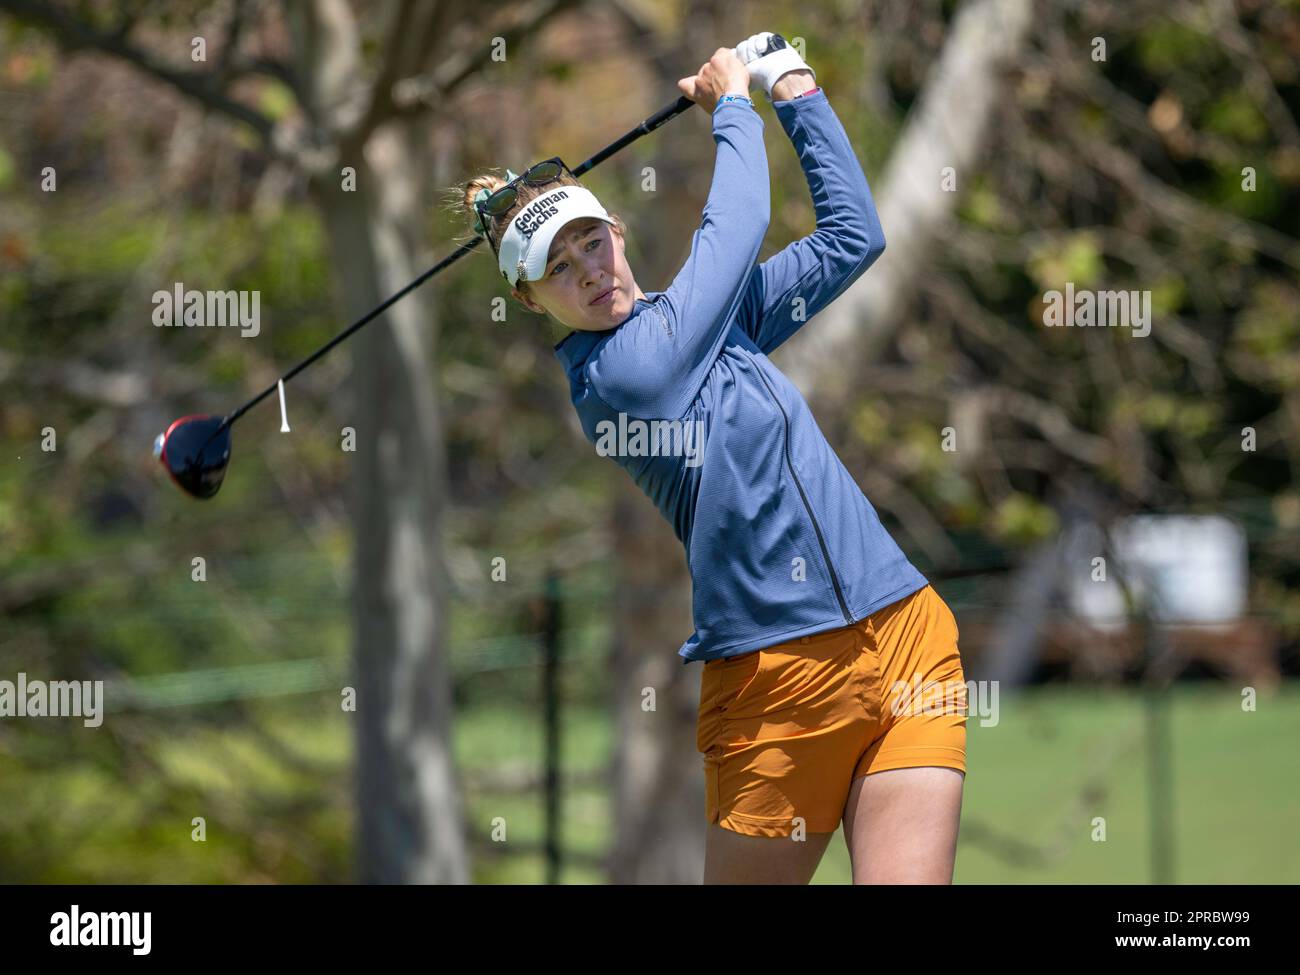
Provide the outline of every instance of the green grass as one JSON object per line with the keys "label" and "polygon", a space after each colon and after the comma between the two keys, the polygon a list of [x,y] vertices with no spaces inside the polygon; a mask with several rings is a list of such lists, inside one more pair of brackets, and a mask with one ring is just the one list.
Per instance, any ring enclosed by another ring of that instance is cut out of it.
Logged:
{"label": "green grass", "polygon": [[[465,797],[470,834],[490,836],[495,824],[504,819],[505,841],[489,840],[489,845],[476,845],[474,866],[476,882],[526,884],[544,882],[545,863],[540,851],[532,852],[543,840],[542,798],[540,790],[532,794],[504,794],[475,789]],[[455,753],[463,770],[490,770],[496,774],[526,773],[540,769],[543,761],[543,728],[538,711],[505,706],[476,708],[459,714],[455,734]],[[598,858],[613,840],[607,789],[585,785],[565,789],[562,800],[562,849],[589,858]],[[613,747],[612,726],[605,714],[594,708],[569,708],[562,715],[561,753],[567,774],[597,772],[607,766]],[[566,867],[560,877],[562,883],[603,883],[599,867],[577,863]],[[511,845],[529,847],[530,853],[514,853]]]}
{"label": "green grass", "polygon": [[[968,884],[1150,883],[1152,878],[1144,699],[1138,692],[1050,688],[1031,690],[1001,698],[997,725],[982,726],[976,717],[968,724],[968,769],[955,881]],[[1274,696],[1261,696],[1256,712],[1242,712],[1239,693],[1219,684],[1178,686],[1169,696],[1174,883],[1300,883],[1300,847],[1293,842],[1294,824],[1300,821],[1300,685],[1289,684]],[[529,712],[496,707],[463,713],[458,724],[457,754],[468,768],[501,767],[540,762],[540,725]],[[612,833],[606,797],[592,789],[566,795],[564,836],[567,850],[598,854]],[[563,750],[569,769],[598,769],[612,749],[609,725],[597,711],[573,709],[566,714]],[[510,839],[540,840],[540,799],[474,794],[467,801],[476,826],[496,815],[507,816]],[[541,856],[510,854],[507,842],[496,856],[489,850],[475,858],[479,882],[537,883],[542,877]],[[842,831],[833,838],[813,883],[849,883],[852,875]],[[574,866],[562,875],[562,882],[601,882],[599,872]],[[1097,818],[1104,820],[1104,839],[1093,839]]]}
{"label": "green grass", "polygon": [[[968,723],[968,769],[955,875],[955,883],[1144,884],[1152,882],[1147,738],[1143,697],[1136,692],[1086,691],[1051,688],[1002,698],[998,725],[982,728],[976,719]],[[1259,701],[1257,712],[1242,712],[1239,693],[1220,685],[1176,687],[1169,698],[1173,883],[1295,883],[1300,881],[1300,848],[1293,842],[1295,823],[1300,822],[1300,762],[1294,746],[1300,739],[1300,687],[1293,685]],[[847,883],[851,874],[842,836],[835,838],[814,882]],[[1105,840],[1093,839],[1095,817],[1104,818]]]}
{"label": "green grass", "polygon": [[[235,720],[223,727],[199,722],[168,732],[171,711],[152,712],[132,726],[150,759],[124,779],[109,757],[108,740],[87,730],[28,725],[0,751],[0,805],[11,812],[0,820],[0,879],[24,882],[348,882],[352,875],[352,728],[330,695],[309,694],[261,701],[255,713],[269,740]],[[997,725],[968,724],[968,767],[955,880],[959,883],[1149,883],[1152,877],[1144,701],[1138,692],[1053,688],[1003,696]],[[1234,689],[1214,684],[1179,686],[1170,695],[1174,883],[1300,883],[1300,847],[1293,838],[1300,817],[1300,681],[1271,696],[1261,695],[1256,712],[1243,712]],[[542,789],[493,784],[538,774],[543,756],[541,709],[516,702],[464,707],[456,717],[454,748],[467,787],[464,807],[472,838],[473,879],[479,883],[537,884],[544,880]],[[600,708],[572,706],[563,715],[562,754],[567,774],[582,780],[567,787],[562,802],[563,883],[602,883],[600,859],[614,835],[609,799],[602,773],[612,756],[614,727]],[[813,883],[848,883],[852,873],[841,833],[832,840]],[[202,814],[208,819],[208,842],[192,842],[190,818]],[[265,746],[273,738],[300,756],[291,768]],[[699,793],[699,830],[703,830],[703,784],[694,761]],[[1105,821],[1105,841],[1092,838],[1097,817]]]}

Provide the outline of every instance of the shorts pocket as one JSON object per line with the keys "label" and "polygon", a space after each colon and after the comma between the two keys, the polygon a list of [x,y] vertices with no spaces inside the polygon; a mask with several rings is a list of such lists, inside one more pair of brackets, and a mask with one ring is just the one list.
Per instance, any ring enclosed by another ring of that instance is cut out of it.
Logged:
{"label": "shorts pocket", "polygon": [[762,671],[765,663],[770,663],[770,656],[763,649],[721,660],[720,677],[720,691],[717,706],[723,712],[734,712],[741,707]]}
{"label": "shorts pocket", "polygon": [[721,714],[724,723],[745,719],[764,719],[802,707],[817,709],[837,697],[852,674],[855,649],[845,643],[839,651],[827,644],[811,654],[791,651],[771,650],[759,651],[756,665],[745,670],[741,676],[747,678],[738,692],[727,703]]}
{"label": "shorts pocket", "polygon": [[801,640],[794,640],[736,656],[707,662],[703,674],[697,732],[697,748],[701,753],[720,752],[725,743],[753,739],[758,727],[771,717],[804,707],[812,717],[848,693],[856,694],[857,657],[863,651],[862,636],[856,627],[849,627]]}
{"label": "shorts pocket", "polygon": [[707,661],[704,666],[697,722],[697,750],[704,754],[714,749],[727,713],[746,692],[757,676],[761,663],[761,651],[753,651],[736,656]]}

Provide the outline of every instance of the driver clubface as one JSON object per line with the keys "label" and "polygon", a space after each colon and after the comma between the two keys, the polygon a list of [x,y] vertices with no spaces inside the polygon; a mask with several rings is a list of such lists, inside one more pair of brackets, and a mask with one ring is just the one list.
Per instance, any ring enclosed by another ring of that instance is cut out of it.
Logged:
{"label": "driver clubface", "polygon": [[181,418],[173,422],[166,432],[157,437],[154,444],[154,452],[178,486],[192,497],[206,499],[213,497],[220,489],[229,460],[231,443],[230,427],[221,430],[224,416],[196,415]]}

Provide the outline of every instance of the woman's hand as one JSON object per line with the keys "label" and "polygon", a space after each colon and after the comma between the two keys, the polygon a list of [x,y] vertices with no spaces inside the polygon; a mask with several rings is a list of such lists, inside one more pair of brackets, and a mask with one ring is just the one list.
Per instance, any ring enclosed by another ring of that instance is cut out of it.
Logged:
{"label": "woman's hand", "polygon": [[717,106],[718,99],[725,94],[735,94],[748,97],[750,78],[748,71],[732,48],[718,48],[707,63],[703,64],[695,76],[679,79],[678,86],[683,94],[711,114]]}
{"label": "woman's hand", "polygon": [[764,89],[773,101],[788,100],[815,87],[815,73],[796,50],[789,45],[783,36],[772,32],[760,32],[737,44],[736,54],[750,73],[752,82]]}

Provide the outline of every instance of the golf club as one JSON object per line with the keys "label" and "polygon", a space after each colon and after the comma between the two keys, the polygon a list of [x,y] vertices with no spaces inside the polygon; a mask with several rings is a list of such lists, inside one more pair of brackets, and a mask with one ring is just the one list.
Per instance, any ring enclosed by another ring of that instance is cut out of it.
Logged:
{"label": "golf club", "polygon": [[[230,458],[232,424],[251,408],[278,389],[279,383],[288,381],[416,288],[478,246],[486,238],[477,236],[413,280],[288,371],[275,383],[227,415],[190,415],[179,418],[155,439],[153,452],[178,486],[195,499],[212,498],[220,489]],[[680,96],[571,171],[574,176],[580,176],[642,136],[654,130],[696,104],[686,96]]]}

